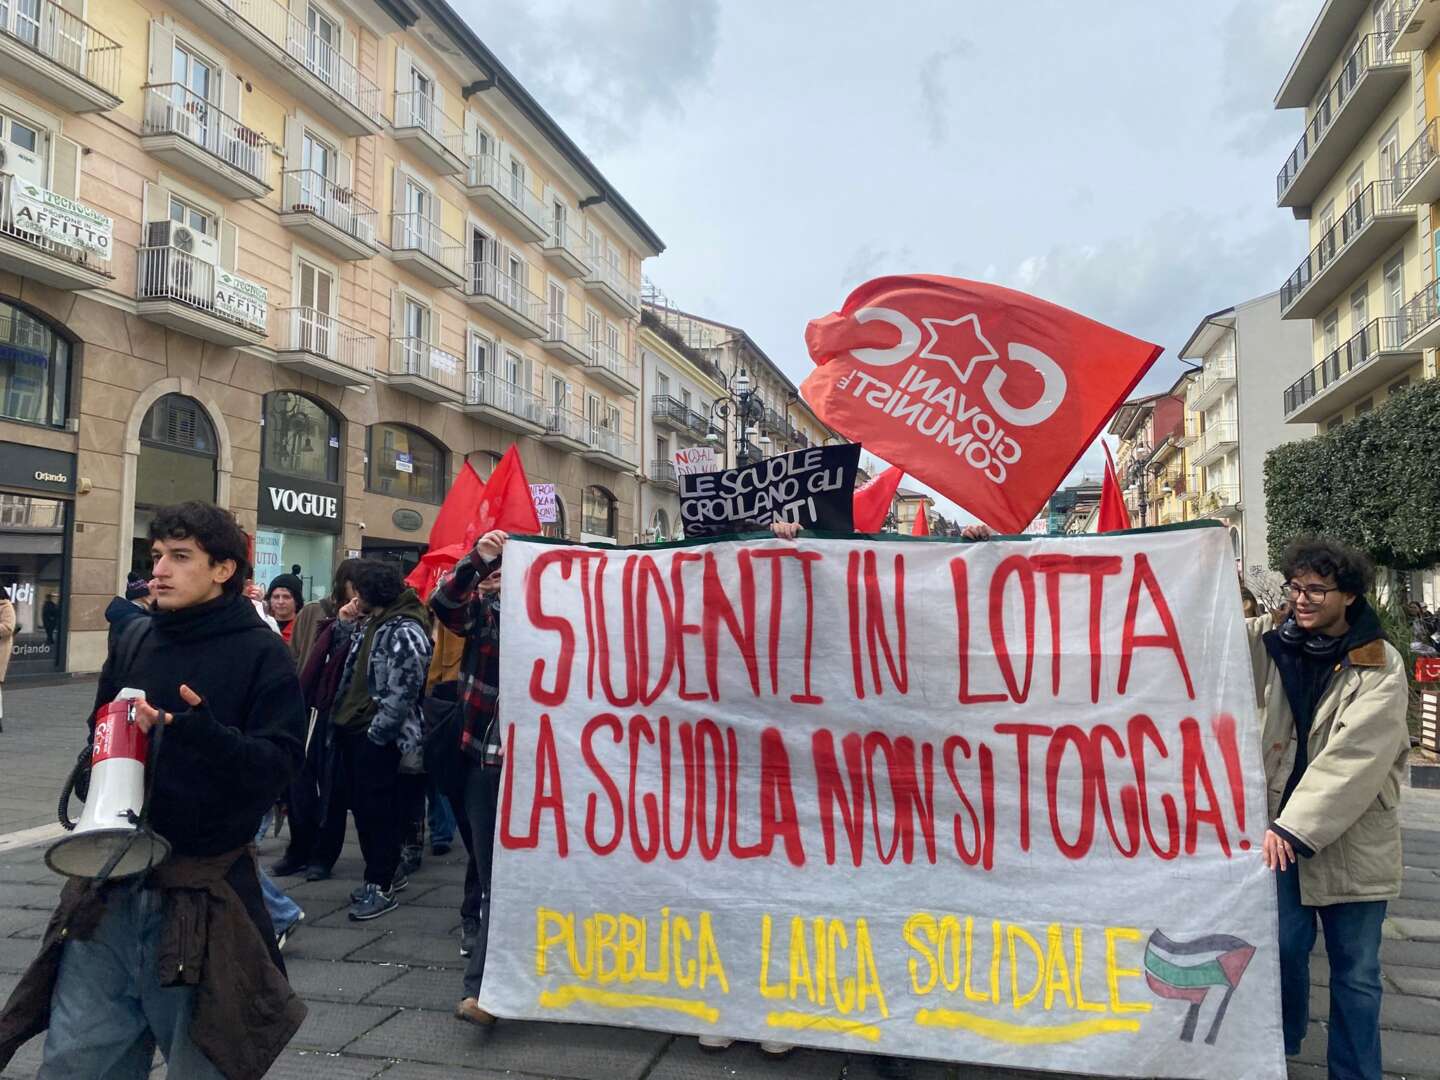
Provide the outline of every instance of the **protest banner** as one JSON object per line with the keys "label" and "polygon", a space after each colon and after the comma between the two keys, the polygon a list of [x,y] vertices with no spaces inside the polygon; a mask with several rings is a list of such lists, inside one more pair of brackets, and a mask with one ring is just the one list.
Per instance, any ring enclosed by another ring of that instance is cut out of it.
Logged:
{"label": "protest banner", "polygon": [[554,483],[538,484],[531,483],[530,488],[536,514],[540,524],[558,522],[558,513],[556,489]]}
{"label": "protest banner", "polygon": [[1275,885],[1260,856],[1267,807],[1248,655],[1227,532],[1201,524],[1138,534],[996,540],[757,539],[616,550],[513,539],[506,548],[500,698],[506,765],[499,798],[487,965],[480,1005],[500,1016],[613,1025],[1112,1076],[1282,1080]]}
{"label": "protest banner", "polygon": [[677,477],[697,473],[715,472],[720,470],[720,463],[715,449],[710,446],[697,446],[678,449],[674,454],[674,464]]}
{"label": "protest banner", "polygon": [[816,447],[771,457],[744,467],[718,472],[679,474],[681,520],[687,538],[707,537],[768,528],[772,521],[790,521],[819,530],[848,532],[852,530],[854,489],[861,448],[856,444]]}
{"label": "protest banner", "polygon": [[1162,349],[1041,299],[991,284],[930,275],[877,278],[853,290],[840,310],[809,323],[806,342],[816,366],[800,387],[802,395],[823,422],[937,491],[1003,533],[1019,533],[1029,524]]}

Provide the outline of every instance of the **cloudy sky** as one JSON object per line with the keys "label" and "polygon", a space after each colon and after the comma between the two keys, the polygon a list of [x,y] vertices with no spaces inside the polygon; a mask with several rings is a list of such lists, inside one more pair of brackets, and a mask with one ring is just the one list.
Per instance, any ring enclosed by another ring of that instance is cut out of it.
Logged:
{"label": "cloudy sky", "polygon": [[[528,0],[522,5],[456,0],[479,33],[666,241],[667,253],[648,264],[648,275],[680,306],[744,327],[798,383],[811,367],[801,339],[807,320],[837,308],[853,285],[883,273],[928,272],[977,278],[1028,291],[1167,347],[1142,389],[1164,389],[1182,369],[1174,354],[1204,314],[1277,288],[1305,253],[1305,226],[1274,206],[1275,175],[1299,135],[1303,117],[1273,110],[1273,96],[1317,11],[1321,0],[904,0],[879,7],[857,0]],[[1081,465],[1098,476],[1098,448]]]}

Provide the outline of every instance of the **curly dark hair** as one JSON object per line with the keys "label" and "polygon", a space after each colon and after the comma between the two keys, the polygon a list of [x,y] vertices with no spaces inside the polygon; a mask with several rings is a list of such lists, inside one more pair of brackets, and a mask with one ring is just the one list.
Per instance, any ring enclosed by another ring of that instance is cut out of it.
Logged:
{"label": "curly dark hair", "polygon": [[354,585],[355,570],[363,560],[356,558],[347,558],[339,563],[335,570],[332,585],[331,601],[338,607],[344,605],[348,598],[345,588],[347,584]]}
{"label": "curly dark hair", "polygon": [[353,569],[352,582],[361,600],[371,608],[387,607],[400,597],[405,588],[399,569],[392,563],[376,559],[364,559],[358,561]]}
{"label": "curly dark hair", "polygon": [[1294,540],[1285,549],[1281,562],[1281,571],[1287,581],[1292,580],[1297,573],[1308,571],[1322,577],[1332,577],[1340,591],[1362,597],[1374,583],[1374,568],[1370,559],[1363,553],[1340,542],[1320,537],[1310,536]]}
{"label": "curly dark hair", "polygon": [[149,527],[148,537],[151,541],[192,539],[208,555],[212,565],[231,559],[236,565],[235,573],[223,583],[222,590],[228,594],[240,594],[251,573],[248,540],[232,513],[213,504],[200,501],[190,501],[164,507],[157,512]]}

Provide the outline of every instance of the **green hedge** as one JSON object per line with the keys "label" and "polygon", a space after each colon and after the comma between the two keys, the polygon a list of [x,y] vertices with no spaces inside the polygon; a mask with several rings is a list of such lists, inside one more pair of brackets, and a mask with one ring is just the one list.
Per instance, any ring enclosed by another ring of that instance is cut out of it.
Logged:
{"label": "green hedge", "polygon": [[1264,470],[1269,558],[1276,567],[1286,544],[1297,535],[1313,533],[1331,536],[1366,551],[1380,566],[1399,571],[1421,569],[1440,562],[1440,380],[1425,380],[1395,394],[1370,413],[1343,424],[1335,431],[1280,446],[1268,453]]}

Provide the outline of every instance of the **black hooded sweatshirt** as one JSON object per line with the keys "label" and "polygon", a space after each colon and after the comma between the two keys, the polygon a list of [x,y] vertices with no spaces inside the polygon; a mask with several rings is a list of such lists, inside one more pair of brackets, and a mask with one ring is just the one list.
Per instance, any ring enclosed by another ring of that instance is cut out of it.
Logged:
{"label": "black hooded sweatshirt", "polygon": [[[123,643],[111,651],[100,677],[95,708],[110,701],[125,686],[143,690],[149,704],[177,714],[164,733],[156,766],[150,814],[152,827],[171,844],[177,855],[212,856],[251,843],[263,814],[300,770],[306,727],[306,711],[293,661],[282,638],[261,621],[249,599],[228,594],[192,608],[154,613],[142,634],[127,671],[118,671],[117,653],[127,652]],[[194,710],[180,697],[179,685],[186,684],[203,700]]]}

